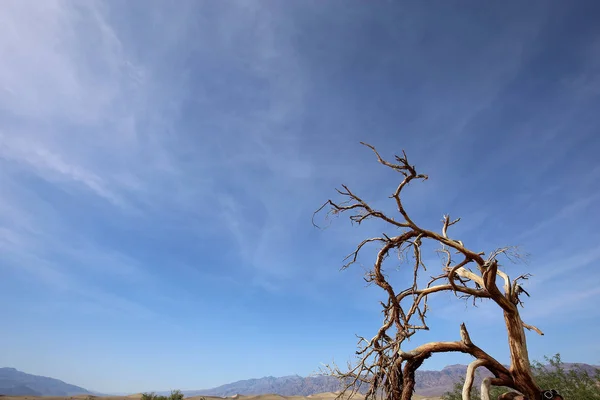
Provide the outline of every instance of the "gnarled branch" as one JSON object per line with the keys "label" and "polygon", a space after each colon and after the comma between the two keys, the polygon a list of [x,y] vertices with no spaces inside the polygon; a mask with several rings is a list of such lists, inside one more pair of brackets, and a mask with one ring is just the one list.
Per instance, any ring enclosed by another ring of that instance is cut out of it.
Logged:
{"label": "gnarled branch", "polygon": [[[529,275],[521,275],[513,281],[499,263],[498,256],[503,255],[512,261],[519,257],[512,247],[503,247],[493,251],[485,260],[485,252],[470,250],[462,241],[452,237],[450,229],[461,220],[444,214],[440,232],[423,228],[411,218],[402,201],[403,190],[413,181],[425,181],[429,176],[419,173],[408,161],[406,153],[395,157],[395,162],[386,161],[372,145],[360,142],[374,152],[379,163],[401,174],[403,178],[390,197],[395,201],[399,218],[395,218],[371,206],[345,185],[336,191],[344,201],[327,200],[313,215],[313,224],[316,215],[327,208],[326,217],[348,212],[351,221],[359,224],[372,219],[384,222],[396,232],[365,239],[345,258],[342,270],[358,261],[362,249],[377,243],[379,248],[372,268],[367,271],[365,280],[380,287],[387,294],[387,302],[382,303],[383,318],[382,325],[370,340],[360,337],[356,363],[343,373],[337,366],[328,367],[333,375],[343,380],[344,388],[340,396],[349,391],[354,394],[364,385],[368,386],[366,393],[367,400],[374,399],[377,394],[383,393],[386,400],[409,400],[414,388],[414,373],[424,360],[434,353],[457,351],[472,355],[476,359],[473,369],[483,365],[494,374],[488,385],[503,385],[520,391],[530,396],[540,392],[532,380],[527,361],[516,357],[527,358],[524,329],[540,330],[522,322],[517,306],[523,304],[519,296],[523,293],[528,294],[518,282],[528,279]],[[464,325],[461,326],[461,342],[432,342],[408,351],[402,349],[404,342],[419,330],[427,330],[428,297],[441,292],[450,292],[461,298],[486,299],[498,305],[504,312],[511,354],[511,368],[506,368],[472,342]],[[425,242],[438,243],[443,260],[441,273],[435,276],[424,286],[419,286],[419,272],[427,268],[423,261],[423,246]],[[384,272],[384,264],[392,252],[398,253],[400,265],[409,263],[412,271],[411,283],[398,291],[390,283]],[[505,282],[501,290],[496,284],[498,276]]]}

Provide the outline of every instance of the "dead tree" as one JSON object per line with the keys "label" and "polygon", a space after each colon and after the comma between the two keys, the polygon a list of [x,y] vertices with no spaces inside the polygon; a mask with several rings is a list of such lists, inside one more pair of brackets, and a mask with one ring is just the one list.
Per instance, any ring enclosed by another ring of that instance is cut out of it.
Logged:
{"label": "dead tree", "polygon": [[[463,352],[476,358],[468,367],[462,398],[468,400],[477,367],[486,367],[494,375],[481,384],[482,399],[489,399],[489,385],[510,387],[527,399],[543,399],[543,392],[532,378],[524,329],[532,330],[543,336],[539,329],[524,322],[519,314],[520,294],[526,293],[520,282],[529,278],[529,273],[512,279],[501,268],[498,259],[502,254],[510,259],[518,255],[513,248],[507,247],[492,251],[489,255],[467,248],[462,242],[451,237],[449,228],[460,221],[444,215],[440,232],[423,228],[412,219],[402,203],[402,193],[413,180],[427,180],[427,175],[421,174],[409,163],[406,154],[395,156],[395,163],[384,160],[373,146],[360,142],[375,152],[379,163],[402,174],[403,178],[390,198],[395,201],[399,219],[375,209],[344,185],[336,191],[343,197],[343,203],[329,200],[318,209],[315,215],[327,209],[327,215],[348,213],[351,221],[358,224],[370,219],[377,219],[385,222],[396,233],[363,240],[345,260],[344,269],[356,262],[360,252],[367,245],[376,244],[380,246],[373,267],[366,272],[365,280],[378,286],[386,292],[387,302],[381,302],[384,314],[382,325],[372,338],[359,337],[356,364],[348,364],[348,370],[343,371],[336,365],[326,365],[328,373],[339,378],[344,383],[341,395],[354,395],[362,388],[366,389],[366,400],[375,399],[382,395],[385,400],[410,400],[415,389],[415,372],[425,360],[435,353],[446,352]],[[503,311],[510,353],[510,367],[507,368],[473,342],[463,322],[460,327],[460,340],[428,343],[408,351],[403,350],[403,343],[418,331],[429,330],[426,319],[428,297],[438,292],[453,292],[457,297],[474,300],[487,299],[497,304]],[[392,287],[384,273],[384,262],[393,252],[406,261],[411,254],[412,281],[399,291]],[[418,275],[426,268],[422,259],[422,246],[426,240],[438,245],[442,260],[441,271],[425,285],[418,286]]]}

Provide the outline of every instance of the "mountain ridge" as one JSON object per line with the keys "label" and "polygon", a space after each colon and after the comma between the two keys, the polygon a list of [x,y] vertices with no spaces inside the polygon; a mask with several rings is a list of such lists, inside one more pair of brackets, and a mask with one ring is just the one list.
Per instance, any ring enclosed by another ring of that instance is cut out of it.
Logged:
{"label": "mountain ridge", "polygon": [[[236,381],[210,389],[190,390],[182,390],[185,397],[202,396],[230,397],[236,395],[260,395],[270,393],[275,393],[281,396],[308,396],[328,392],[335,392],[340,390],[339,381],[335,378],[323,375],[316,375],[305,377],[297,375],[289,375],[280,377],[269,376]],[[84,394],[98,396],[104,396],[103,394],[85,389],[75,385],[69,384],[57,379],[24,373],[13,368],[0,368],[0,395],[53,396],[71,396]],[[439,396],[452,389],[454,384],[465,376],[467,366],[462,364],[447,365],[441,370],[417,370],[416,375],[416,382],[415,393],[424,396]],[[600,369],[600,366],[578,363],[562,363],[565,370],[573,369],[577,364],[589,373],[593,373],[594,369]],[[478,385],[485,376],[492,375],[486,370],[478,371],[476,382]],[[156,391],[157,394],[170,394],[166,391]]]}
{"label": "mountain ridge", "polygon": [[10,367],[4,367],[0,369],[0,394],[9,395],[47,396],[71,396],[81,394],[86,394],[93,395],[94,393],[81,387],[70,384],[58,379],[48,377],[29,374]]}
{"label": "mountain ridge", "polygon": [[[187,390],[181,391],[187,396],[206,396],[229,397],[236,395],[256,395],[268,393],[276,393],[282,396],[306,396],[319,393],[340,391],[339,381],[335,378],[321,375],[303,377],[296,375],[291,375],[277,378],[272,376],[237,381],[209,389],[195,390]],[[459,364],[446,365],[440,370],[417,370],[416,377],[415,393],[424,396],[440,396],[453,389],[454,383],[465,377],[467,365]],[[564,370],[570,370],[577,364],[589,373],[600,367],[583,363],[563,363]],[[492,375],[488,370],[477,370],[475,383],[479,385],[484,377]],[[168,394],[168,392],[157,392],[161,394]]]}

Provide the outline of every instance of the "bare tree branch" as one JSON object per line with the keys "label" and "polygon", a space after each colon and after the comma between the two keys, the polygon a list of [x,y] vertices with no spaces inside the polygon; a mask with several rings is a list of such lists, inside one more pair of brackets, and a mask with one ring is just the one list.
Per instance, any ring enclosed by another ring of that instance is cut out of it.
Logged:
{"label": "bare tree branch", "polygon": [[[359,225],[370,219],[382,221],[395,231],[391,234],[383,233],[379,236],[365,239],[344,259],[343,270],[357,262],[365,246],[380,245],[372,267],[366,273],[365,280],[380,287],[387,294],[387,302],[381,302],[383,315],[382,325],[370,340],[359,337],[356,362],[343,372],[335,365],[327,365],[330,374],[341,379],[343,386],[341,395],[366,390],[366,400],[374,399],[379,394],[383,394],[385,400],[407,400],[411,398],[415,383],[415,372],[427,357],[440,352],[460,352],[472,355],[475,359],[466,380],[469,392],[472,385],[472,375],[477,367],[484,366],[495,375],[485,384],[508,387],[517,390],[532,398],[541,393],[532,378],[528,359],[524,329],[533,330],[541,334],[540,330],[522,322],[517,306],[522,304],[520,294],[529,295],[520,284],[529,278],[528,273],[512,280],[499,263],[499,257],[503,256],[513,263],[521,258],[515,247],[502,247],[493,251],[484,259],[485,252],[471,250],[460,240],[453,238],[450,231],[462,219],[444,215],[440,232],[421,227],[411,218],[402,201],[403,191],[414,180],[425,181],[429,176],[419,173],[408,161],[406,153],[395,157],[395,162],[386,161],[372,145],[360,142],[373,151],[379,163],[401,174],[402,179],[390,197],[395,201],[398,219],[373,208],[345,185],[336,191],[344,201],[327,200],[313,215],[313,225],[315,215],[327,209],[326,217],[347,213],[351,222]],[[461,340],[453,342],[430,342],[407,352],[402,349],[404,342],[419,330],[427,330],[428,296],[449,291],[461,299],[485,299],[494,303],[502,309],[508,334],[511,365],[509,370],[473,343],[464,325],[461,325]],[[400,290],[396,290],[389,282],[383,266],[391,253],[396,253],[401,266],[410,265],[412,279]],[[419,286],[419,273],[426,270],[423,252],[425,242],[437,244],[442,258],[441,273],[432,277],[426,285]],[[496,284],[498,277],[504,282],[502,290]]]}
{"label": "bare tree branch", "polygon": [[541,330],[536,327],[532,325],[527,324],[523,322],[522,323],[523,327],[529,330],[530,330],[534,331],[540,335],[543,336],[544,334]]}
{"label": "bare tree branch", "polygon": [[[475,372],[477,368],[484,365],[485,361],[481,359],[477,359],[469,364],[467,370],[462,392],[462,400],[470,400],[471,391],[475,376]],[[489,399],[489,392],[487,398]],[[482,395],[482,400],[484,399]]]}
{"label": "bare tree branch", "polygon": [[481,386],[480,393],[481,391],[481,400],[490,400],[490,389],[492,380],[493,379],[489,377],[485,377],[482,381]]}

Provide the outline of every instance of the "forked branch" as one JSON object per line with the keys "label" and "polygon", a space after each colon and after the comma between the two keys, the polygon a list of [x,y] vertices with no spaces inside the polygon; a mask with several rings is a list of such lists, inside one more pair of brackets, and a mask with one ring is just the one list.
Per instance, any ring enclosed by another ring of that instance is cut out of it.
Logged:
{"label": "forked branch", "polygon": [[[424,360],[434,353],[455,351],[471,354],[475,359],[472,369],[483,366],[489,369],[494,375],[488,384],[506,386],[527,393],[534,393],[537,389],[523,363],[513,364],[507,369],[478,347],[473,344],[463,324],[461,328],[462,341],[450,342],[432,342],[407,352],[402,350],[403,342],[420,330],[427,330],[428,296],[442,292],[451,292],[463,299],[487,299],[494,302],[504,311],[506,324],[518,324],[508,329],[510,353],[523,355],[525,344],[524,327],[542,334],[536,327],[526,324],[521,320],[517,306],[522,304],[520,294],[528,294],[520,284],[530,276],[522,275],[512,280],[499,264],[499,256],[503,255],[510,259],[516,257],[513,248],[505,247],[494,251],[484,260],[484,252],[471,250],[460,240],[453,238],[450,231],[453,226],[460,222],[460,218],[451,219],[449,215],[443,215],[441,230],[437,231],[423,228],[411,218],[402,201],[404,191],[413,180],[424,181],[429,177],[418,172],[409,162],[404,151],[401,156],[395,156],[395,162],[386,161],[372,145],[361,143],[373,151],[379,163],[401,174],[401,180],[390,197],[394,199],[399,219],[374,208],[345,185],[337,191],[344,201],[327,200],[314,214],[313,218],[327,208],[326,216],[348,213],[351,221],[359,224],[372,219],[385,222],[395,232],[363,240],[345,259],[342,269],[348,268],[358,260],[363,249],[371,244],[378,244],[379,248],[372,268],[368,270],[365,280],[382,288],[387,296],[387,302],[381,303],[383,308],[383,319],[381,327],[371,339],[360,338],[357,363],[348,366],[348,371],[342,371],[335,366],[330,367],[330,373],[340,378],[344,384],[343,394],[348,392],[352,394],[364,387],[368,399],[382,393],[387,400],[409,400],[414,388],[414,373]],[[424,286],[419,286],[419,273],[427,268],[423,261],[423,244],[428,241],[437,244],[442,258],[441,273],[435,276]],[[384,270],[384,264],[392,253],[397,254],[401,267],[406,264],[412,271],[412,279],[400,290],[396,290],[389,282]],[[500,289],[496,283],[499,276],[505,284]],[[468,387],[470,391],[472,378],[467,377]]]}

